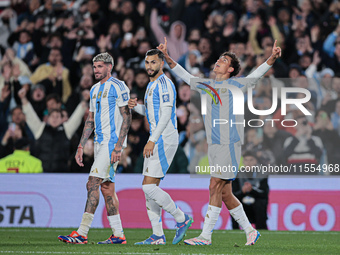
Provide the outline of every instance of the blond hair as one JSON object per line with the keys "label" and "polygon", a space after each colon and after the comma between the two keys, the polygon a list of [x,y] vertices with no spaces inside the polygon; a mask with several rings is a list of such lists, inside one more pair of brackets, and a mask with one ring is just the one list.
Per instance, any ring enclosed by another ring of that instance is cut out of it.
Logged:
{"label": "blond hair", "polygon": [[106,53],[101,53],[97,55],[93,58],[93,63],[96,62],[102,61],[106,64],[110,64],[112,65],[111,72],[114,65],[114,61],[112,57],[109,53],[105,52]]}

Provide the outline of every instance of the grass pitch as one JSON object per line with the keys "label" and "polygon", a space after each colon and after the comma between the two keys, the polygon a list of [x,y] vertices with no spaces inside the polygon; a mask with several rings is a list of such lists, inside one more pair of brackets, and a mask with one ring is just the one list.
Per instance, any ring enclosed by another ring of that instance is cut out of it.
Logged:
{"label": "grass pitch", "polygon": [[[172,240],[175,234],[175,230],[165,230],[167,244],[154,246],[150,245],[135,246],[134,243],[146,239],[151,233],[151,229],[124,229],[127,240],[127,245],[97,245],[97,241],[102,241],[108,238],[111,234],[111,229],[91,229],[88,237],[89,243],[85,245],[74,245],[61,242],[57,239],[57,235],[67,235],[74,229],[38,228],[0,228],[0,254],[64,254],[68,255],[81,254],[104,254],[175,254],[179,255],[184,254],[195,254],[199,255],[208,254],[294,254],[340,254],[340,232],[303,232],[261,231],[261,236],[258,242],[253,246],[245,246],[246,239],[244,232],[240,230],[226,231],[214,231],[213,236],[213,242],[212,246],[192,246],[184,245],[183,241],[177,245],[172,245]],[[190,238],[199,235],[200,230],[189,230],[186,238]]]}

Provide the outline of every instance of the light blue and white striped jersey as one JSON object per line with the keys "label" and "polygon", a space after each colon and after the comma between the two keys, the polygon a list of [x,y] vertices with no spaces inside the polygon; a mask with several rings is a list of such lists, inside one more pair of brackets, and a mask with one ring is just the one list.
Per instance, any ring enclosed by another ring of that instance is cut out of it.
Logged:
{"label": "light blue and white striped jersey", "polygon": [[162,139],[164,143],[171,144],[178,144],[177,118],[176,113],[176,89],[173,83],[166,75],[163,74],[154,81],[148,84],[144,99],[144,104],[146,107],[146,116],[149,124],[150,130],[150,137],[152,133],[156,128],[162,113],[162,108],[171,106],[172,108],[170,121],[168,123],[162,134],[156,143],[159,143]]}
{"label": "light blue and white striped jersey", "polygon": [[[240,89],[244,91],[245,86],[238,82],[239,79],[232,78],[225,81],[217,82],[219,81],[207,80],[205,83],[212,87],[216,90],[221,100],[222,106],[216,95],[213,94],[215,101],[209,96],[207,98],[206,115],[202,115],[203,117],[206,132],[207,142],[209,144],[231,144],[240,141],[243,143],[244,133],[244,128],[243,123],[244,119],[244,115],[234,115],[233,112],[234,97],[230,90],[226,88],[214,88],[217,84],[227,83],[228,85],[235,86]],[[229,122],[226,124],[214,124],[214,120],[226,120]],[[202,95],[206,94],[206,91],[197,89],[197,91]],[[231,126],[231,120],[233,124]]]}
{"label": "light blue and white striped jersey", "polygon": [[[106,82],[102,84],[99,82],[92,87],[90,93],[90,112],[94,112],[95,126],[95,142],[101,143],[106,142],[112,145],[117,143],[119,136],[120,130],[123,120],[123,118],[120,112],[119,108],[127,105],[130,97],[129,93],[130,93],[129,89],[124,82],[117,79],[111,76]],[[126,138],[122,147],[126,147]]]}
{"label": "light blue and white striped jersey", "polygon": [[[206,90],[214,97],[217,104],[214,101],[209,95],[207,98],[208,99],[206,113],[203,117],[205,126],[207,141],[208,144],[232,144],[241,141],[243,144],[244,136],[244,115],[233,115],[233,101],[238,99],[233,97],[233,93],[226,88],[221,88],[217,89],[216,86],[226,82],[230,86],[234,86],[241,90],[244,94],[249,87],[254,87],[259,79],[272,67],[265,62],[245,78],[237,78],[233,77],[220,82],[212,80],[204,79],[203,83],[210,83],[208,85],[217,90],[217,93],[221,99],[222,105],[220,105],[217,95],[213,95],[210,89],[202,90],[197,87],[198,86],[197,82],[202,82],[203,79],[193,76],[178,64],[172,69],[173,72],[188,84],[190,85],[191,89],[199,92],[201,96],[207,93]],[[228,123],[222,124],[218,124],[214,126],[214,120],[228,120]],[[244,101],[240,102],[240,104],[244,104]],[[231,125],[231,120],[233,124]]]}

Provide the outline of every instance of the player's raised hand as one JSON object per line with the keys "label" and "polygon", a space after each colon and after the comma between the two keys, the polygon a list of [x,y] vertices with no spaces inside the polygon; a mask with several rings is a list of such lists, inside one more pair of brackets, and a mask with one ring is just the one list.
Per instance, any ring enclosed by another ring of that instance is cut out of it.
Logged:
{"label": "player's raised hand", "polygon": [[129,109],[133,109],[136,105],[137,107],[137,98],[132,99],[131,97],[128,102],[128,105]]}
{"label": "player's raised hand", "polygon": [[272,56],[273,56],[275,60],[280,57],[281,57],[281,48],[276,46],[277,40],[275,40],[274,45],[272,51]]}
{"label": "player's raised hand", "polygon": [[143,152],[143,158],[148,158],[153,155],[153,151],[154,149],[155,143],[151,141],[147,141],[149,142],[145,145]]}
{"label": "player's raised hand", "polygon": [[167,40],[165,36],[164,38],[164,45],[163,43],[159,43],[161,44],[157,47],[155,47],[163,53],[163,54],[167,54]]}
{"label": "player's raised hand", "polygon": [[83,147],[79,146],[78,147],[77,152],[75,156],[76,163],[80,166],[82,167],[84,166],[83,161]]}

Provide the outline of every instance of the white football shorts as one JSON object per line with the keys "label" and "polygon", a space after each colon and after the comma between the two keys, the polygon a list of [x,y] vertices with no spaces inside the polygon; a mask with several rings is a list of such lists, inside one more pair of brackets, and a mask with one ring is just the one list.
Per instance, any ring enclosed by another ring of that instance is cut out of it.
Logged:
{"label": "white football shorts", "polygon": [[115,182],[115,172],[118,165],[119,161],[115,162],[111,165],[110,160],[111,162],[111,154],[115,146],[115,143],[114,145],[110,145],[107,143],[103,142],[100,144],[96,142],[94,144],[94,162],[91,168],[91,170],[89,176],[97,177],[103,179],[103,183],[104,182],[108,181]]}
{"label": "white football shorts", "polygon": [[240,162],[241,156],[241,141],[236,143],[228,144],[208,144],[208,157],[210,168],[210,173],[212,177],[214,177],[226,180],[234,180],[236,177]]}
{"label": "white football shorts", "polygon": [[148,176],[156,178],[163,178],[172,162],[178,147],[178,144],[166,144],[162,141],[163,142],[158,142],[155,146],[153,151],[153,155],[148,158],[144,158],[143,173],[144,176]]}

